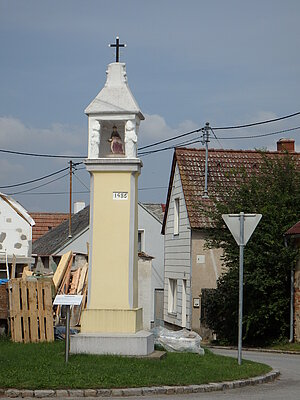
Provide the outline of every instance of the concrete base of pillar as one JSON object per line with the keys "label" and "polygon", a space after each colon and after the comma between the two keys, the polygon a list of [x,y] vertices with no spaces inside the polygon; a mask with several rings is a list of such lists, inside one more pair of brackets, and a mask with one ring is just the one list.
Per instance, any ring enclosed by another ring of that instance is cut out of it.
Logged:
{"label": "concrete base of pillar", "polygon": [[151,354],[154,350],[154,337],[152,333],[145,331],[139,331],[136,333],[131,334],[127,333],[126,334],[108,333],[82,333],[70,336],[70,353],[77,354],[85,353],[86,354],[107,354],[131,356],[143,356]]}

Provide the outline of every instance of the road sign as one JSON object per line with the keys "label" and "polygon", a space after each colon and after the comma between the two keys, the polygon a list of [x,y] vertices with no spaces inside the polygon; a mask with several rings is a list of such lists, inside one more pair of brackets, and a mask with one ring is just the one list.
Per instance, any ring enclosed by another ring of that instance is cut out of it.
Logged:
{"label": "road sign", "polygon": [[244,239],[243,244],[241,241],[240,220],[241,217],[240,214],[223,214],[222,217],[228,228],[232,234],[238,245],[246,245],[251,236],[259,222],[263,214],[244,214]]}
{"label": "road sign", "polygon": [[239,246],[239,305],[238,328],[238,364],[241,365],[242,361],[242,327],[243,305],[243,270],[244,248],[251,236],[260,220],[262,216],[261,214],[244,214],[244,212],[240,212],[240,214],[223,214],[222,217],[233,236]]}
{"label": "road sign", "polygon": [[56,295],[55,299],[54,300],[53,305],[65,305],[69,306],[74,305],[80,305],[82,301],[83,296],[81,295]]}

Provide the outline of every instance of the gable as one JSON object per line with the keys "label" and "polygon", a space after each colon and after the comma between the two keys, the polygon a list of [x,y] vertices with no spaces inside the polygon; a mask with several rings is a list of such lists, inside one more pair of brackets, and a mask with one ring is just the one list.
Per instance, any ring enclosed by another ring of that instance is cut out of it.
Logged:
{"label": "gable", "polygon": [[[172,186],[174,178],[175,167],[178,166],[181,181],[190,224],[192,229],[210,228],[211,224],[208,218],[203,214],[201,205],[206,207],[212,204],[211,199],[203,197],[204,193],[205,179],[205,149],[198,149],[176,148],[174,153],[170,178],[165,215],[162,230],[164,234],[167,217],[169,210]],[[233,187],[238,184],[236,180],[232,179],[231,172],[242,168],[248,176],[258,173],[263,160],[261,151],[252,150],[228,150],[210,149],[208,153],[208,196],[215,195],[222,190],[226,191],[229,187]],[[277,152],[264,152],[266,156],[272,158],[283,156],[285,153]],[[300,168],[300,153],[293,152],[292,154],[297,164]]]}

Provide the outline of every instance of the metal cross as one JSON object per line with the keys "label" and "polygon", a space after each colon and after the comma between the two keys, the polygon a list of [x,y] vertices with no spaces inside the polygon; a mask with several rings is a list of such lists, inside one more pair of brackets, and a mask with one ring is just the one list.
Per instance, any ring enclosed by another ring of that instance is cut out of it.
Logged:
{"label": "metal cross", "polygon": [[120,47],[126,47],[126,44],[120,44],[119,42],[119,38],[117,35],[116,39],[116,43],[114,44],[109,44],[109,47],[115,47],[116,49],[116,62],[119,62],[119,51]]}

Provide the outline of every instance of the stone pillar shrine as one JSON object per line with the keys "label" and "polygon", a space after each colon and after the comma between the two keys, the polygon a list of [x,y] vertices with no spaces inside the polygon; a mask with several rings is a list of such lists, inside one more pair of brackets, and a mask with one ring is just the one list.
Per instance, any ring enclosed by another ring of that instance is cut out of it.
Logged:
{"label": "stone pillar shrine", "polygon": [[137,143],[140,122],[144,117],[128,86],[125,63],[115,62],[108,65],[106,82],[104,87],[84,111],[88,117],[88,157],[85,161],[86,167],[90,174],[90,231],[88,297],[87,309],[83,311],[81,319],[81,333],[71,337],[71,353],[146,355],[154,351],[153,334],[143,331],[142,308],[138,308],[138,253],[137,246],[138,224],[138,177],[141,171],[142,163],[137,156]]}

